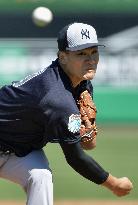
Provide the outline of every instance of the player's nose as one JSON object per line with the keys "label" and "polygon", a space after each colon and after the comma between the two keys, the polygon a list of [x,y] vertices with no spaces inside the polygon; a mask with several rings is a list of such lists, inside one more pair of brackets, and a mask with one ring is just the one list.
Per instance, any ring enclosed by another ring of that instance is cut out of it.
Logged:
{"label": "player's nose", "polygon": [[93,65],[93,64],[97,64],[99,60],[99,56],[96,54],[92,54],[94,55],[89,55],[88,58],[87,58],[89,63]]}

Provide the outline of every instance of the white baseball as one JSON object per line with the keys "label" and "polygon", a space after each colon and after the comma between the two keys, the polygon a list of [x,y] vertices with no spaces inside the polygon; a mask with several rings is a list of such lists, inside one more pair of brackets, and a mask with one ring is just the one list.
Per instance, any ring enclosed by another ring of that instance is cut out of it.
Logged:
{"label": "white baseball", "polygon": [[32,13],[32,18],[34,23],[38,26],[43,27],[50,23],[51,22],[53,18],[53,14],[52,14],[51,10],[45,7],[39,7],[35,9],[34,10]]}

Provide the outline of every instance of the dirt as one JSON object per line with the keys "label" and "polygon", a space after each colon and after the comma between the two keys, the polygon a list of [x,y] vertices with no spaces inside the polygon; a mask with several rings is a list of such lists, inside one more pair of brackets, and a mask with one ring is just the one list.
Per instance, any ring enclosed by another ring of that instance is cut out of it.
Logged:
{"label": "dirt", "polygon": [[[94,201],[95,200],[87,201],[76,201],[70,200],[72,201],[57,201],[53,204],[56,205],[138,205],[138,201],[122,201],[118,200],[114,201],[96,201],[98,200]],[[0,201],[0,205],[25,205],[25,202],[17,201]]]}

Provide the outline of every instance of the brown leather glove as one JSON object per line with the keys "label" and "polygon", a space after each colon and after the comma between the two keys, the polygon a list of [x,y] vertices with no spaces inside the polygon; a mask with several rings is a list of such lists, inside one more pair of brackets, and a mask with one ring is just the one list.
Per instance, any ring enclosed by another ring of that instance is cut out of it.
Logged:
{"label": "brown leather glove", "polygon": [[87,142],[91,141],[96,137],[97,133],[97,129],[95,121],[96,117],[96,111],[97,113],[96,107],[89,92],[86,90],[82,92],[78,101],[79,109],[80,109],[81,119],[81,126],[80,130],[81,140],[83,142]]}

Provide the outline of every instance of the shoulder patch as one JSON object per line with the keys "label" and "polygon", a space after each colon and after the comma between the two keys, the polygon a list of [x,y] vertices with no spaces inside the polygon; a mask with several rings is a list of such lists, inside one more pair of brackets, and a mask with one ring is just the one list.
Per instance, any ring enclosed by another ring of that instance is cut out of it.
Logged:
{"label": "shoulder patch", "polygon": [[69,117],[68,128],[68,130],[73,133],[79,132],[81,124],[81,120],[80,115],[75,114],[77,115],[73,114]]}

